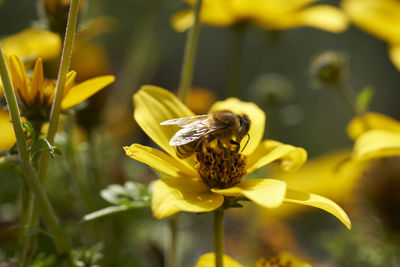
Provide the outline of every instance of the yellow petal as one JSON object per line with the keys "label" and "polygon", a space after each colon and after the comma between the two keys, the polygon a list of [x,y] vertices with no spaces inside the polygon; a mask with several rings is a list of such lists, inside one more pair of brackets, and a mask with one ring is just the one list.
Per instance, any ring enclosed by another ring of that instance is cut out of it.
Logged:
{"label": "yellow petal", "polygon": [[35,65],[32,78],[32,82],[31,87],[33,100],[37,97],[40,91],[42,90],[44,78],[43,70],[43,66],[42,59],[40,58],[36,61]]}
{"label": "yellow petal", "polygon": [[390,43],[400,43],[400,3],[395,0],[346,0],[341,3],[343,8],[349,15],[352,21],[359,27],[373,35]]}
{"label": "yellow petal", "polygon": [[379,113],[369,112],[363,115],[353,118],[350,122],[347,127],[347,132],[350,137],[354,140],[367,130],[378,129],[386,130],[400,133],[400,122],[397,121],[385,115]]}
{"label": "yellow petal", "polygon": [[157,149],[145,146],[138,144],[134,144],[129,147],[124,147],[127,156],[146,164],[165,174],[169,176],[176,177],[198,177],[198,174],[195,169],[184,164],[182,161],[172,157],[169,155]]}
{"label": "yellow petal", "polygon": [[5,54],[12,55],[10,54],[15,54],[25,60],[34,59],[40,57],[45,60],[54,58],[58,56],[61,50],[61,39],[59,35],[45,30],[29,28],[18,33],[7,37],[2,40],[1,41]]}
{"label": "yellow petal", "polygon": [[397,45],[391,45],[389,49],[389,56],[392,62],[399,71],[400,71],[400,44],[395,44]]}
{"label": "yellow petal", "polygon": [[65,85],[64,87],[63,98],[68,94],[74,83],[77,73],[75,71],[71,71],[67,73],[67,75]]}
{"label": "yellow petal", "polygon": [[345,13],[339,9],[335,7],[327,5],[318,5],[316,6],[308,7],[301,11],[296,14],[294,19],[301,25],[298,26],[309,26],[336,33],[339,33],[346,30],[349,25],[349,20]]}
{"label": "yellow petal", "polygon": [[284,201],[289,203],[293,203],[311,206],[322,209],[330,213],[336,217],[349,229],[351,229],[351,222],[349,218],[342,208],[332,201],[319,195],[308,193],[296,191],[291,189],[287,189],[286,194]]}
{"label": "yellow petal", "polygon": [[1,134],[0,143],[0,152],[6,150],[10,149],[12,147],[16,140],[14,131],[12,123],[10,121],[10,116],[8,112],[2,109],[0,109],[0,130]]}
{"label": "yellow petal", "polygon": [[10,64],[9,66],[10,70],[10,74],[12,81],[14,89],[18,92],[19,96],[23,98],[27,103],[31,103],[30,92],[28,89],[26,71],[24,65],[18,56],[12,55],[10,59]]}
{"label": "yellow petal", "polygon": [[112,83],[115,79],[115,77],[111,75],[105,75],[107,76],[102,76],[91,79],[72,87],[67,94],[63,99],[61,105],[62,109],[67,109],[72,107],[82,102],[108,85]]}
{"label": "yellow petal", "polygon": [[185,10],[178,12],[172,16],[171,20],[171,24],[175,31],[179,32],[183,32],[187,30],[194,25],[194,15],[191,9],[187,9],[189,10]]}
{"label": "yellow petal", "polygon": [[[215,267],[215,254],[213,253],[209,253],[202,255],[198,260],[198,261],[195,266],[196,267]],[[223,257],[223,266],[226,267],[243,267],[245,266],[237,262],[227,255],[224,254]]]}
{"label": "yellow petal", "polygon": [[248,156],[247,169],[247,173],[251,173],[251,172],[276,160],[281,160],[281,168],[287,171],[292,171],[296,170],[302,166],[307,159],[307,152],[302,148],[296,147],[278,142],[273,140],[264,140],[257,148],[253,153]]}
{"label": "yellow petal", "polygon": [[228,196],[244,196],[261,206],[268,208],[276,208],[280,206],[283,202],[286,190],[286,183],[278,180],[270,179],[255,179],[242,182],[232,187],[223,189],[213,188],[210,191]]}
{"label": "yellow petal", "polygon": [[275,257],[278,258],[283,266],[288,265],[291,267],[312,267],[312,265],[308,263],[303,261],[298,258],[293,254],[285,251],[286,252],[279,253],[279,255]]}
{"label": "yellow petal", "polygon": [[149,85],[145,85],[133,96],[134,108],[134,118],[143,131],[158,145],[165,151],[173,157],[177,158],[174,147],[170,146],[169,142],[171,138],[180,128],[173,125],[160,125],[161,122],[171,119],[189,116],[195,116],[177,97],[170,92],[159,87]]}
{"label": "yellow petal", "polygon": [[[266,171],[272,177],[286,182],[288,188],[294,188],[299,191],[312,192],[324,196],[333,200],[339,204],[348,204],[354,197],[354,191],[363,172],[364,172],[366,163],[356,161],[351,159],[352,149],[345,149],[332,152],[307,160],[303,167],[296,172],[290,173],[281,170],[276,166],[269,167]],[[265,212],[267,217],[281,218],[283,219],[295,216],[302,212],[306,212],[310,210],[305,206],[299,205],[283,205],[278,209],[268,210]]]}
{"label": "yellow petal", "polygon": [[198,178],[178,177],[180,178],[165,178],[156,182],[153,189],[152,200],[152,208],[153,216],[157,219],[162,219],[180,211],[195,212],[206,212],[214,210],[221,206],[223,204],[224,198],[222,195],[211,192],[207,186]]}
{"label": "yellow petal", "polygon": [[[221,110],[227,110],[239,115],[243,114],[247,114],[249,117],[251,122],[251,126],[249,131],[250,139],[243,153],[243,154],[248,155],[252,153],[256,149],[260,143],[263,137],[265,126],[265,122],[266,120],[264,111],[260,109],[257,105],[251,102],[244,102],[236,98],[229,98],[229,99],[222,101],[217,102],[211,107],[210,112],[213,112]],[[243,147],[247,141],[246,136],[241,143],[241,147]]]}
{"label": "yellow petal", "polygon": [[382,130],[371,130],[361,135],[356,141],[354,147],[353,155],[356,160],[362,161],[377,158],[391,156],[396,156],[400,155],[400,132],[393,132]]}

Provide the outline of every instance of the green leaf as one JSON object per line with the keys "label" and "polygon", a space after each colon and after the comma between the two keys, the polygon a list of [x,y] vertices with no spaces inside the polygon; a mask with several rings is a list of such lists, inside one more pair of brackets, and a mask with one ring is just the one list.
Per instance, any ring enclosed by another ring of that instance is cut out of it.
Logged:
{"label": "green leaf", "polygon": [[363,112],[367,111],[368,108],[371,102],[372,98],[374,94],[374,89],[371,87],[366,87],[357,95],[356,104],[356,108],[359,113],[363,113]]}
{"label": "green leaf", "polygon": [[109,185],[106,189],[102,190],[100,194],[105,200],[114,205],[91,213],[84,216],[84,221],[88,221],[100,218],[106,216],[133,209],[146,207],[150,206],[151,199],[151,195],[147,187],[139,183],[130,181],[123,185],[115,184]]}
{"label": "green leaf", "polygon": [[54,158],[55,154],[62,154],[60,150],[54,146],[50,144],[48,140],[45,138],[41,138],[31,146],[29,150],[32,156],[32,161],[34,161],[40,156],[41,152],[45,151],[45,150],[49,151],[51,157]]}

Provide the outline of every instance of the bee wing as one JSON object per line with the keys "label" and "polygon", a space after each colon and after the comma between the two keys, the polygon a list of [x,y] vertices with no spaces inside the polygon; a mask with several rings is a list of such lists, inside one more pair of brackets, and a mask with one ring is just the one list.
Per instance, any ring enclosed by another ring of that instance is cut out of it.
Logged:
{"label": "bee wing", "polygon": [[197,140],[217,130],[222,128],[222,126],[211,123],[212,121],[211,117],[206,116],[206,118],[202,120],[197,120],[185,125],[181,130],[177,131],[171,139],[169,143],[172,146],[179,146],[187,144]]}
{"label": "bee wing", "polygon": [[165,121],[161,122],[160,125],[177,125],[182,128],[187,127],[191,124],[197,121],[206,119],[210,116],[208,115],[196,115],[198,116],[193,116],[178,118]]}

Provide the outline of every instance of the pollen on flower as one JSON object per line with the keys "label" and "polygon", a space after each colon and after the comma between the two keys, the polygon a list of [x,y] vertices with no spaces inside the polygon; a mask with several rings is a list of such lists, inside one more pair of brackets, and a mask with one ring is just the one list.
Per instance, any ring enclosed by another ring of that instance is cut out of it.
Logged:
{"label": "pollen on flower", "polygon": [[237,184],[246,173],[246,157],[237,151],[237,147],[224,145],[220,144],[216,141],[211,143],[206,142],[202,144],[200,149],[195,153],[195,167],[203,181],[209,188],[227,188]]}

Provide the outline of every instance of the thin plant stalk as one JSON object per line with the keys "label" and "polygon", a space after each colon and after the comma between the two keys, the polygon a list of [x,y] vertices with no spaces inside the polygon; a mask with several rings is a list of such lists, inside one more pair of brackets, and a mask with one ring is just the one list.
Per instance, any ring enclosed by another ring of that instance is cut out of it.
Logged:
{"label": "thin plant stalk", "polygon": [[59,222],[57,215],[56,215],[46,192],[41,183],[34,168],[31,163],[26,144],[26,140],[19,111],[16,97],[8,71],[2,49],[0,44],[0,74],[2,79],[4,91],[16,138],[18,151],[19,153],[20,165],[25,181],[28,185],[31,191],[34,193],[37,204],[50,230],[54,236],[54,241],[57,251],[61,254],[70,255],[70,244]]}
{"label": "thin plant stalk", "polygon": [[224,223],[223,225],[224,217],[224,207],[220,207],[214,211],[214,243],[215,263],[215,267],[223,267],[224,243],[223,238],[224,240]]}
{"label": "thin plant stalk", "polygon": [[167,260],[168,262],[167,266],[170,267],[176,267],[178,266],[177,253],[177,246],[178,242],[177,241],[178,235],[179,215],[180,214],[176,214],[169,219],[170,235],[170,245],[168,249],[168,256]]}
{"label": "thin plant stalk", "polygon": [[228,97],[240,97],[241,81],[241,68],[242,64],[244,40],[245,32],[245,25],[239,25],[233,28],[233,38],[231,51],[230,56],[230,60],[228,78]]}
{"label": "thin plant stalk", "polygon": [[[62,52],[61,62],[56,87],[55,95],[51,110],[49,128],[47,134],[47,140],[53,145],[56,132],[58,127],[60,111],[61,111],[61,102],[63,97],[66,78],[70,63],[75,32],[77,21],[80,0],[71,0],[66,33],[64,40],[64,46]],[[35,247],[36,239],[31,237],[27,241],[25,245],[21,262],[23,266],[27,266],[34,247]],[[39,167],[39,178],[42,183],[45,179],[49,163],[50,153],[46,152],[42,156]],[[29,206],[32,210],[30,212],[30,226],[34,227],[38,225],[39,217],[39,213],[38,206],[33,203]]]}
{"label": "thin plant stalk", "polygon": [[198,0],[194,6],[193,9],[195,17],[195,21],[193,27],[189,30],[186,41],[183,61],[181,74],[179,88],[179,97],[182,102],[185,102],[187,96],[190,89],[192,85],[192,81],[194,69],[194,64],[197,47],[199,33],[200,27],[200,13],[202,2],[202,0]]}

